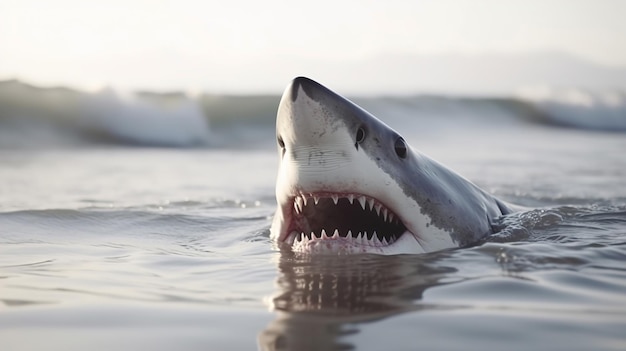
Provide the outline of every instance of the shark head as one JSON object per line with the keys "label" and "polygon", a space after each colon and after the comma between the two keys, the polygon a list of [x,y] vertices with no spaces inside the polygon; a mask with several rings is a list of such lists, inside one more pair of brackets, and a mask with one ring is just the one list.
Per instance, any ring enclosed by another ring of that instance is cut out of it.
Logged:
{"label": "shark head", "polygon": [[[279,164],[276,186],[277,210],[270,230],[272,239],[296,252],[339,254],[372,253],[383,254],[421,253],[465,245],[487,234],[490,230],[489,223],[483,225],[493,207],[485,204],[489,196],[460,176],[412,149],[400,134],[360,107],[316,82],[305,77],[298,77],[292,81],[283,94],[278,108],[276,124]],[[470,221],[478,208],[478,223],[465,225],[463,221]],[[470,201],[465,200],[459,205],[451,202],[462,196],[470,196]],[[467,207],[471,215],[462,212]]]}

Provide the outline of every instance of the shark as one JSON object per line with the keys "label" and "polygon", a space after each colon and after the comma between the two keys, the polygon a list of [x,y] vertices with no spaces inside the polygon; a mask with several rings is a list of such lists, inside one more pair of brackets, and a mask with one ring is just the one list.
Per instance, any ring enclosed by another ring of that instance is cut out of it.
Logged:
{"label": "shark", "polygon": [[367,253],[387,255],[424,253],[471,245],[494,233],[493,221],[514,211],[512,206],[498,199],[455,172],[411,147],[402,135],[356,104],[319,83],[306,77],[296,77],[286,88],[279,103],[276,120],[276,139],[279,161],[275,190],[277,207],[270,229],[270,238],[280,246],[296,252],[310,254],[358,254]]}

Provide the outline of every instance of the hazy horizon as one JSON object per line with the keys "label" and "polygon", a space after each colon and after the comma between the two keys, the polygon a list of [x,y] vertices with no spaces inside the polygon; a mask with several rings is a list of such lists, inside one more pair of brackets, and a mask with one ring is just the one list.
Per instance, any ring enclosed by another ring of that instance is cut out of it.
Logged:
{"label": "hazy horizon", "polygon": [[106,86],[129,90],[176,90],[217,93],[280,93],[289,80],[298,75],[309,76],[350,94],[391,94],[443,93],[467,95],[512,95],[521,89],[551,87],[599,90],[626,89],[626,23],[620,14],[626,13],[626,2],[606,0],[502,1],[488,0],[464,1],[453,0],[402,2],[342,1],[318,0],[315,4],[270,0],[262,3],[242,0],[225,3],[189,1],[94,1],[60,0],[53,3],[34,0],[12,1],[0,0],[0,80],[15,79],[42,86],[63,86],[91,90]]}

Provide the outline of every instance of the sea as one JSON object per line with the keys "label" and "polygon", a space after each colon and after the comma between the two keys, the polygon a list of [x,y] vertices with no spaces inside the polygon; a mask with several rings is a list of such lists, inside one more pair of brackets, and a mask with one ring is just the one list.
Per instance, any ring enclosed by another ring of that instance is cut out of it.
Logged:
{"label": "sea", "polygon": [[533,350],[626,350],[626,94],[618,92],[558,91],[539,96],[467,97],[440,95],[408,95],[347,96],[399,132],[413,148],[442,163],[503,200],[526,208],[494,222],[499,232],[474,246],[418,255],[305,256],[279,250],[269,239],[269,228],[276,205],[274,191],[278,160],[274,121],[281,92],[265,95],[218,95],[177,92],[122,92],[111,89],[84,91],[63,87],[40,87],[16,80],[0,81],[0,346],[2,350]]}

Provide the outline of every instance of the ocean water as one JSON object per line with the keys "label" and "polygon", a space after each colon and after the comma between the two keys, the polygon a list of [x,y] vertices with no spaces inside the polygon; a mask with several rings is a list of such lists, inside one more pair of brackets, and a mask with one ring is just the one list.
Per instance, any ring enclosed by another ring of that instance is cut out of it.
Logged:
{"label": "ocean water", "polygon": [[351,350],[448,350],[452,349],[515,350],[626,350],[626,117],[623,97],[583,95],[546,101],[495,98],[403,97],[357,97],[353,99],[397,130],[415,148],[440,161],[502,199],[528,208],[498,220],[498,233],[473,247],[420,255],[329,257],[307,257],[277,250],[269,240],[269,227],[275,207],[274,185],[277,163],[273,119],[279,96],[187,96],[175,93],[121,97],[110,91],[92,94],[65,89],[39,89],[16,82],[0,83],[0,344],[3,350]]}

